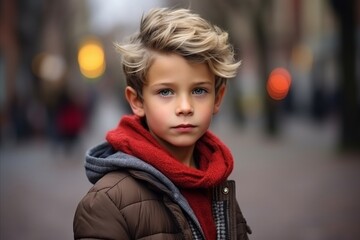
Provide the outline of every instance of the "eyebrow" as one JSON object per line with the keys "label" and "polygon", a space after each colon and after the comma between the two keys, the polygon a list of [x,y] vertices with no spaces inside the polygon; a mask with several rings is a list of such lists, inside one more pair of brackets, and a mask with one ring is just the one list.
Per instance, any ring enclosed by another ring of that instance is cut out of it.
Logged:
{"label": "eyebrow", "polygon": [[211,81],[203,81],[201,82],[197,82],[193,84],[196,85],[203,85],[206,84],[204,85],[208,84],[212,85],[214,83]]}
{"label": "eyebrow", "polygon": [[[151,85],[152,86],[168,86],[177,85],[172,82],[163,81],[163,82],[156,83]],[[200,81],[198,82],[194,82],[192,85],[196,86],[201,85],[211,85],[214,83],[211,81]]]}
{"label": "eyebrow", "polygon": [[[210,80],[203,80],[199,81],[196,81],[192,84],[195,85],[210,84],[212,84],[212,81]],[[169,82],[164,80],[164,81],[153,84],[156,85],[173,85],[174,83],[170,81]]]}
{"label": "eyebrow", "polygon": [[172,82],[158,82],[160,83],[151,84],[150,86],[150,84],[147,86],[156,87],[168,87],[174,85]]}

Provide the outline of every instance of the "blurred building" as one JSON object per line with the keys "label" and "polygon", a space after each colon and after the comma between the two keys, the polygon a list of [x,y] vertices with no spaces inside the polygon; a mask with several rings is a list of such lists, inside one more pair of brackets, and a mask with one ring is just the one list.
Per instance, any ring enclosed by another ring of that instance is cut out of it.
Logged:
{"label": "blurred building", "polygon": [[[29,1],[15,1],[3,0],[1,4],[1,70],[0,80],[1,84],[1,127],[2,141],[20,140],[30,136],[51,136],[55,131],[55,117],[57,109],[61,104],[62,96],[66,93],[76,104],[83,104],[86,89],[82,80],[77,73],[78,71],[76,59],[78,39],[88,34],[87,22],[88,22],[87,10],[85,1],[45,1],[41,0]],[[72,90],[75,86],[76,91]]]}
{"label": "blurred building", "polygon": [[[118,54],[114,51],[113,43],[122,40],[137,29],[142,13],[155,6],[166,6],[191,8],[214,23],[229,31],[238,58],[243,60],[236,81],[230,81],[227,109],[236,121],[248,124],[256,122],[264,126],[267,131],[275,134],[279,131],[281,120],[287,116],[302,116],[322,121],[331,118],[340,119],[339,124],[348,125],[341,120],[346,114],[338,110],[347,108],[340,104],[344,102],[354,111],[359,111],[359,70],[346,70],[356,72],[356,76],[343,80],[339,55],[342,29],[340,15],[344,3],[353,4],[353,18],[359,15],[359,4],[355,1],[322,0],[318,1],[304,0],[283,0],[255,1],[251,0],[207,1],[203,0],[193,1],[154,0],[141,4],[136,1],[109,1],[105,2],[97,0],[61,1],[50,0],[18,1],[4,0],[1,4],[1,56],[0,60],[1,108],[0,112],[1,139],[21,139],[27,136],[39,135],[52,136],[56,134],[53,128],[55,115],[64,92],[69,95],[70,100],[84,107],[88,115],[100,94],[114,94],[120,103],[124,100],[121,93],[124,85]],[[91,78],[81,75],[77,57],[80,45],[90,36],[97,39],[104,53],[103,73],[97,77]],[[270,72],[277,67],[287,69],[291,75],[291,85],[285,98],[280,101],[272,99],[268,94],[266,87]],[[356,59],[348,60],[355,65],[359,60],[359,36],[353,45]],[[351,94],[341,94],[342,86],[349,85]],[[359,31],[359,18],[353,20],[355,26],[353,31]],[[342,102],[339,97],[350,95],[352,99]],[[359,128],[359,124],[353,123],[352,129]]]}

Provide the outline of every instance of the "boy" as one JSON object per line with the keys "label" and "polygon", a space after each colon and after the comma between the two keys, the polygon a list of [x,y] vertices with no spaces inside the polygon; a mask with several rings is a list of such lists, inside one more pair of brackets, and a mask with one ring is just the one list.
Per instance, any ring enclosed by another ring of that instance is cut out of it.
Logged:
{"label": "boy", "polygon": [[186,9],[171,10],[163,8],[151,10],[141,21],[140,30],[126,45],[117,45],[117,49],[123,54],[122,62],[127,84],[125,95],[134,114],[122,118],[117,128],[107,133],[106,142],[88,151],[85,165],[88,178],[95,185],[79,203],[74,219],[74,239],[92,238],[99,239],[248,239],[247,235],[250,231],[235,199],[235,182],[226,180],[233,168],[233,159],[229,150],[218,138],[208,131],[212,116],[218,112],[225,93],[226,80],[235,76],[239,63],[234,60],[234,53],[228,41],[228,34]]}

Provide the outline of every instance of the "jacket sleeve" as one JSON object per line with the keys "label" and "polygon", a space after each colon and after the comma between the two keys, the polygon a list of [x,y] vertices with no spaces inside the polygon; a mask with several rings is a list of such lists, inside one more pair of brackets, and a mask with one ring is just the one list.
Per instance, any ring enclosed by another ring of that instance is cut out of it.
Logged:
{"label": "jacket sleeve", "polygon": [[80,202],[77,207],[75,214],[73,223],[74,239],[130,239],[127,229],[127,224],[123,216],[104,190],[94,192],[90,191]]}
{"label": "jacket sleeve", "polygon": [[238,202],[236,200],[236,214],[237,232],[237,239],[244,240],[249,240],[248,234],[251,234],[252,232],[252,231],[248,225],[240,209]]}

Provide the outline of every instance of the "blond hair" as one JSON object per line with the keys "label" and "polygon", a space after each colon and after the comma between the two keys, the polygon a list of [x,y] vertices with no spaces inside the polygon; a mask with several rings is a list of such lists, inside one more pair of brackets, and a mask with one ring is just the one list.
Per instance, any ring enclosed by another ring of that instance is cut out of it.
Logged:
{"label": "blond hair", "polygon": [[135,89],[139,97],[142,98],[142,89],[146,82],[146,76],[156,52],[163,53],[174,53],[179,55],[192,62],[202,63],[206,63],[215,76],[215,87],[216,92],[222,84],[226,84],[226,80],[235,76],[240,63],[234,59],[234,51],[228,40],[228,33],[222,30],[218,27],[209,23],[198,15],[191,12],[187,9],[177,9],[159,8],[148,11],[148,14],[142,17],[140,25],[140,31],[131,37],[128,43],[122,44],[116,43],[115,47],[122,55],[122,64],[127,83],[127,85]]}

